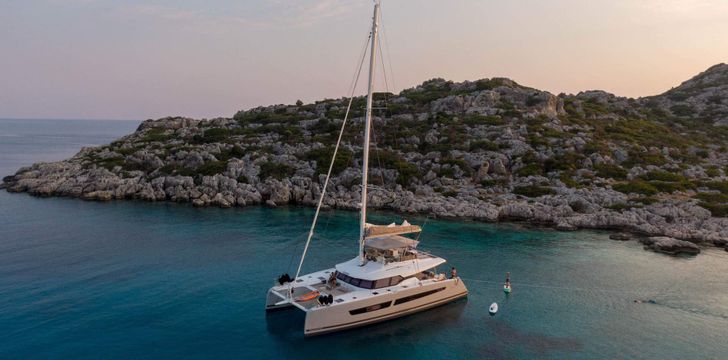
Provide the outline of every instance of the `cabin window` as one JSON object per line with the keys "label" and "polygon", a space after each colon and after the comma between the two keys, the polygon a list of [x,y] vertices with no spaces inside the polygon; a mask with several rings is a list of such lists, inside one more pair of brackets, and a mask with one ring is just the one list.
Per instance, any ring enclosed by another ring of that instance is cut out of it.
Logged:
{"label": "cabin window", "polygon": [[346,283],[349,283],[350,279],[351,278],[347,275],[342,273],[338,273],[336,278]]}
{"label": "cabin window", "polygon": [[364,313],[378,310],[386,308],[390,306],[392,301],[388,301],[383,303],[373,305],[366,307],[351,310],[348,312],[352,315],[356,315]]}
{"label": "cabin window", "polygon": [[390,282],[389,286],[393,286],[399,284],[403,279],[403,277],[401,276],[397,276],[389,278]]}
{"label": "cabin window", "polygon": [[337,273],[337,279],[354,286],[366,289],[376,289],[391,286],[397,285],[403,280],[403,276],[397,276],[383,279],[375,280],[365,280],[351,277],[342,273]]}
{"label": "cabin window", "polygon": [[436,293],[445,289],[444,287],[436,289],[435,289],[401,298],[395,300],[394,305],[396,305],[404,303],[418,299]]}

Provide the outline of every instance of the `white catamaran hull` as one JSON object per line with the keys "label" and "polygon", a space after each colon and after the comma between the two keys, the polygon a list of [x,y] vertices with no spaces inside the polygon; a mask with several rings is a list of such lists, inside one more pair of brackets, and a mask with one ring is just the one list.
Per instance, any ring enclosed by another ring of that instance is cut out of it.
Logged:
{"label": "white catamaran hull", "polygon": [[[424,282],[420,285],[414,285],[406,288],[367,290],[362,298],[324,306],[316,306],[306,309],[306,315],[304,327],[304,336],[310,336],[319,335],[354,328],[388,320],[403,316],[442,305],[467,296],[468,291],[464,283],[458,279],[448,279],[435,282]],[[275,292],[269,291],[266,307],[268,311],[293,306],[291,303],[278,296]]]}

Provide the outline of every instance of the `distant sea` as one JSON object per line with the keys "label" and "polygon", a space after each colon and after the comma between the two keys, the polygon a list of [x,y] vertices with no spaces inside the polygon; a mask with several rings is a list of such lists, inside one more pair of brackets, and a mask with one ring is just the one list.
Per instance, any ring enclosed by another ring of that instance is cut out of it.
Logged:
{"label": "distant sea", "polygon": [[133,132],[141,121],[131,120],[57,120],[27,119],[0,119],[0,178],[14,173],[18,168],[30,165],[35,162],[63,160],[72,156],[85,146],[94,146],[108,143],[122,136]]}
{"label": "distant sea", "polygon": [[[103,203],[61,198],[40,198],[0,191],[0,359],[398,359],[544,359],[727,359],[728,342],[728,252],[710,248],[697,257],[676,258],[643,250],[637,242],[609,241],[607,233],[594,231],[558,232],[512,224],[487,224],[408,217],[409,221],[424,224],[421,247],[449,260],[470,288],[468,299],[394,321],[326,336],[303,339],[303,313],[295,310],[264,314],[265,292],[281,272],[293,273],[313,211],[298,207],[225,209],[211,208],[201,209],[181,204],[124,201]],[[0,120],[0,174],[7,175],[32,162],[59,160],[75,154],[80,147],[107,143],[133,130],[139,122],[32,120]],[[330,210],[323,214],[303,270],[314,271],[356,256],[357,214]],[[513,293],[506,297],[500,286],[507,271],[511,273]],[[375,213],[372,221],[385,222],[402,219],[392,213]],[[490,317],[486,310],[493,301],[501,305],[497,315]],[[636,299],[655,302],[635,303]]]}

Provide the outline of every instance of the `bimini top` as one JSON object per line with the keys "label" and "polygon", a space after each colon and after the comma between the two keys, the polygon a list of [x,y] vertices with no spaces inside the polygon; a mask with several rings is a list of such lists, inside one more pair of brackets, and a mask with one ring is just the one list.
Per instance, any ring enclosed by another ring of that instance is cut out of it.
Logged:
{"label": "bimini top", "polygon": [[397,225],[394,223],[387,225],[376,225],[367,223],[365,226],[365,238],[374,238],[381,237],[387,235],[400,235],[414,233],[418,233],[422,231],[420,226],[412,225],[405,220],[401,225]]}
{"label": "bimini top", "polygon": [[419,243],[419,241],[402,236],[398,235],[389,235],[387,236],[383,236],[372,238],[367,238],[364,243],[365,247],[372,248],[379,250],[390,250],[410,248],[415,248]]}

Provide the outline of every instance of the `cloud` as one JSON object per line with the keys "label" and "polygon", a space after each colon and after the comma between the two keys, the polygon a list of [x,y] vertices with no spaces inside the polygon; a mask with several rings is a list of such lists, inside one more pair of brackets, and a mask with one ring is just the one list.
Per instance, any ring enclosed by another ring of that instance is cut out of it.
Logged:
{"label": "cloud", "polygon": [[[214,14],[205,8],[191,9],[174,6],[154,4],[123,4],[118,6],[118,10],[126,14],[149,17],[164,21],[183,22],[211,29],[226,30],[243,26],[280,26],[303,27],[314,25],[347,14],[363,5],[363,0],[301,0],[295,1],[269,0],[262,1],[258,4],[247,4],[248,7],[256,10],[248,12],[245,16],[235,14],[241,9],[226,9],[228,14],[222,15]],[[98,0],[63,0],[67,1],[100,1]]]}
{"label": "cloud", "polygon": [[717,11],[725,13],[728,9],[728,3],[724,0],[641,0],[635,3],[638,6],[653,13],[661,13],[670,15],[689,16],[700,16],[711,15]]}
{"label": "cloud", "polygon": [[196,26],[210,30],[229,30],[234,27],[263,25],[258,21],[230,15],[216,15],[203,10],[194,10],[162,5],[148,4],[140,4],[138,5],[121,5],[118,9],[123,13],[129,15],[150,17],[158,20],[174,22],[181,22],[192,26]]}
{"label": "cloud", "polygon": [[[364,2],[360,1],[344,0],[315,0],[313,1],[299,1],[293,8],[293,18],[288,21],[289,25],[300,26],[306,26],[316,24],[349,13],[353,10],[362,6]],[[282,1],[275,1],[281,4]]]}

